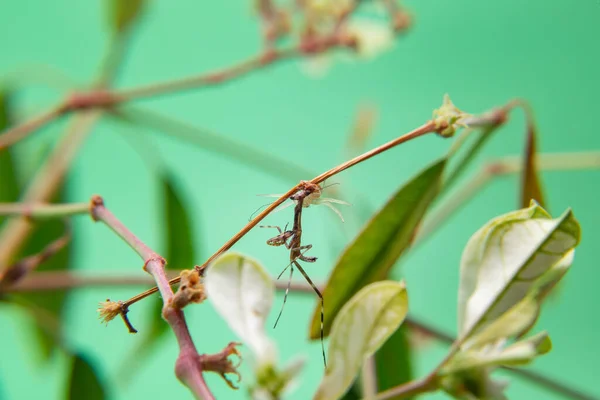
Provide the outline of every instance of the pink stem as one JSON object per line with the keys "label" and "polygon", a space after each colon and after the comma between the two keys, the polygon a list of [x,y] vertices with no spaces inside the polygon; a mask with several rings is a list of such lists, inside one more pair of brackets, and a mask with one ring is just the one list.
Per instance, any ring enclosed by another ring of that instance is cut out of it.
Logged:
{"label": "pink stem", "polygon": [[214,399],[203,378],[201,360],[187,326],[183,311],[171,307],[170,303],[174,295],[164,269],[165,259],[151,249],[136,236],[104,206],[103,199],[99,196],[93,196],[92,201],[91,213],[94,220],[103,222],[116,233],[138,253],[145,262],[144,268],[154,279],[163,299],[163,318],[168,322],[176,336],[180,350],[175,367],[175,373],[179,380],[190,389],[196,398],[208,400]]}

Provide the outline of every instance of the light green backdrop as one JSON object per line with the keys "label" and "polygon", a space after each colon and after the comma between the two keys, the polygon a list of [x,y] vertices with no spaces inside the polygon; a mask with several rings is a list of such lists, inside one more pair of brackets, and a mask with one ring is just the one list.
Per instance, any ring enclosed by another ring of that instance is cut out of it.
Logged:
{"label": "light green backdrop", "polygon": [[[399,40],[394,50],[368,63],[336,63],[326,76],[317,80],[306,75],[298,62],[284,62],[232,84],[142,102],[146,106],[285,157],[320,173],[344,159],[342,148],[359,104],[376,104],[380,117],[371,145],[380,144],[423,123],[448,92],[458,106],[475,114],[519,96],[532,102],[540,129],[540,149],[547,152],[600,149],[600,138],[595,132],[599,106],[600,2],[595,0],[549,1],[412,0],[404,2],[414,15],[414,28]],[[230,65],[257,53],[260,43],[250,1],[182,1],[153,1],[133,40],[118,85],[126,87],[179,77]],[[549,331],[555,346],[551,354],[535,362],[534,369],[600,396],[598,386],[598,278],[597,244],[600,240],[598,204],[599,172],[544,172],[543,178],[551,211],[557,215],[570,205],[583,226],[583,240],[560,294],[548,302],[538,326]],[[6,73],[39,64],[46,64],[82,82],[92,78],[106,44],[102,1],[54,0],[3,0],[0,4],[0,73]],[[143,132],[159,148],[164,162],[177,176],[193,215],[200,262],[246,223],[251,212],[264,202],[255,194],[282,192],[292,184],[216,154],[196,149],[177,140]],[[109,207],[148,244],[159,247],[157,182],[140,156],[122,136],[131,131],[106,120],[93,131],[69,176],[69,200],[84,201],[96,193],[103,195]],[[517,178],[504,178],[490,185],[422,248],[403,262],[413,315],[455,333],[457,275],[461,250],[472,233],[486,221],[517,206]],[[67,335],[73,347],[91,355],[106,380],[114,384],[114,399],[189,398],[187,390],[177,382],[172,371],[177,351],[173,337],[168,336],[127,385],[118,384],[121,362],[137,341],[118,321],[107,327],[99,324],[95,310],[99,300],[128,298],[138,289],[79,290],[70,297]],[[51,364],[40,366],[24,316],[3,306],[0,316],[0,397],[8,399],[59,399],[64,391],[65,362],[59,357]],[[400,147],[345,173],[340,179],[362,191],[373,207],[383,204],[389,194],[414,173],[444,151],[448,143],[434,136]],[[306,341],[307,324],[316,300],[309,296],[291,297],[278,328],[272,332],[285,361],[301,353],[308,357],[301,385],[290,399],[310,399],[322,372],[319,344]],[[76,265],[79,270],[142,274],[139,258],[108,230],[82,217],[76,220]],[[306,214],[305,229],[320,260],[308,269],[317,280],[325,280],[339,249],[356,231],[351,222],[343,226],[326,210],[318,208]],[[193,335],[201,352],[216,352],[234,337],[209,305],[187,310]],[[247,236],[234,248],[260,259],[274,275],[285,265],[286,252],[263,245],[268,234],[258,229]],[[517,111],[480,158],[520,153],[523,145],[523,117]],[[36,82],[27,86],[19,99],[19,110],[26,115],[41,110],[61,95]],[[65,123],[58,123],[24,144],[19,152],[28,166],[39,149],[59,134]],[[557,398],[515,378],[508,393],[515,399],[548,399]],[[419,374],[425,374],[443,355],[444,347],[432,345],[416,360]],[[207,377],[218,398],[244,398],[244,392],[232,393],[216,376]],[[136,306],[130,317],[140,330],[144,328],[144,305]],[[275,214],[268,222],[282,223],[288,216]]]}

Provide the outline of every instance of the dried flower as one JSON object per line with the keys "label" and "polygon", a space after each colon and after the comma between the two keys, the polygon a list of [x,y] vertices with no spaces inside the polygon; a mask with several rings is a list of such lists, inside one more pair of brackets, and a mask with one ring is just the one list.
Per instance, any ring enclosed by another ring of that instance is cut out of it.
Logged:
{"label": "dried flower", "polygon": [[99,318],[101,318],[104,323],[108,324],[108,322],[112,320],[121,313],[122,307],[122,303],[118,302],[110,301],[110,298],[105,301],[99,303],[99,307],[97,311],[99,312]]}
{"label": "dried flower", "polygon": [[171,302],[171,307],[178,309],[181,309],[190,303],[202,303],[206,298],[204,287],[200,279],[199,272],[195,270],[184,270],[180,273],[181,279],[181,283]]}
{"label": "dried flower", "polygon": [[[243,358],[237,348],[242,343],[234,342],[230,342],[221,352],[210,355],[201,355],[200,360],[202,364],[202,369],[205,371],[211,371],[219,374],[225,381],[230,388],[235,389],[239,388],[228,378],[227,374],[232,374],[237,376],[237,383],[241,382],[241,376],[238,370]],[[238,360],[235,364],[229,359],[229,355],[237,355]]]}

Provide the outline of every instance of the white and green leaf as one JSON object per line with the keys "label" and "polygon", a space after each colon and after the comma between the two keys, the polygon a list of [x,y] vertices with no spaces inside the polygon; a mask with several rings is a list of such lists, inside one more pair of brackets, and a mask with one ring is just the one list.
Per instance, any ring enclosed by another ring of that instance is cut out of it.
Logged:
{"label": "white and green leaf", "polygon": [[[464,251],[461,263],[458,309],[458,325],[460,337],[470,336],[485,327],[526,296],[544,274],[560,265],[559,270],[563,273],[553,275],[553,279],[559,279],[573,260],[573,250],[580,241],[580,228],[578,223],[570,209],[554,220],[537,203],[533,202],[530,207],[506,214],[492,220],[472,236]],[[553,286],[546,282],[545,288]]]}
{"label": "white and green leaf", "polygon": [[382,281],[367,285],[348,301],[340,311],[333,323],[330,338],[328,354],[329,363],[323,379],[314,398],[320,400],[338,399],[348,390],[361,368],[365,360],[377,351],[398,328],[405,319],[408,308],[408,298],[404,282]]}
{"label": "white and green leaf", "polygon": [[270,276],[256,260],[235,252],[231,252],[220,256],[208,268],[204,283],[209,299],[234,332],[251,350],[258,364],[266,363],[271,364],[275,362],[276,356],[275,346],[265,332],[265,322],[270,312],[274,296],[275,287]]}

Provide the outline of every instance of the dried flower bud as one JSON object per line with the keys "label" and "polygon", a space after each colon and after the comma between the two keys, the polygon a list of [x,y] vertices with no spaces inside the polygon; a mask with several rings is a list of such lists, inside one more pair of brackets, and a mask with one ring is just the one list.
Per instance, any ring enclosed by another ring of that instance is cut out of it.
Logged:
{"label": "dried flower bud", "polygon": [[104,302],[100,302],[99,305],[100,306],[97,311],[99,312],[99,316],[102,320],[106,324],[120,314],[122,309],[122,302],[117,302],[111,301],[108,299]]}
{"label": "dried flower bud", "polygon": [[171,307],[178,309],[181,309],[191,303],[201,303],[207,298],[198,271],[194,270],[185,270],[180,273],[181,281],[179,288],[170,303]]}
{"label": "dried flower bud", "polygon": [[466,119],[471,116],[471,115],[464,112],[457,108],[452,102],[448,94],[445,94],[443,103],[441,107],[433,111],[433,120],[436,130],[442,136],[451,138],[459,127],[468,127],[465,123]]}
{"label": "dried flower bud", "polygon": [[[240,346],[242,343],[234,342],[230,342],[222,351],[216,354],[208,355],[199,355],[203,371],[212,371],[218,373],[226,382],[229,387],[233,389],[239,389],[227,376],[227,374],[233,374],[237,376],[237,383],[241,382],[241,376],[237,369],[241,366],[242,359],[241,355],[236,346]],[[234,364],[229,358],[230,355],[236,355],[238,358],[238,362]]]}

